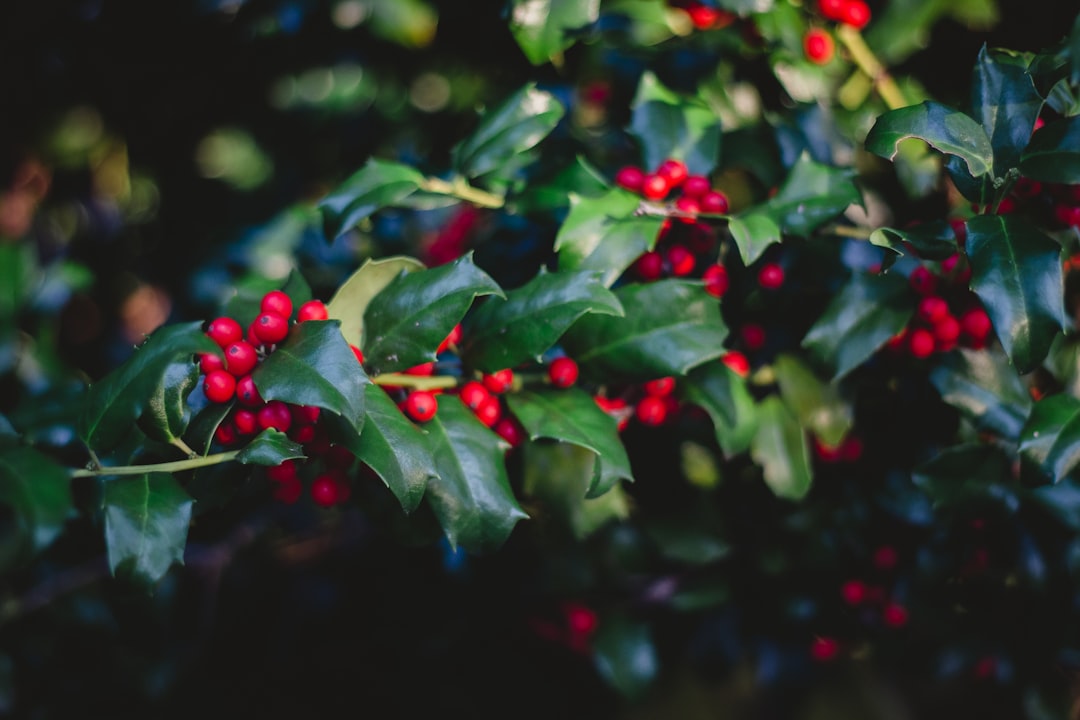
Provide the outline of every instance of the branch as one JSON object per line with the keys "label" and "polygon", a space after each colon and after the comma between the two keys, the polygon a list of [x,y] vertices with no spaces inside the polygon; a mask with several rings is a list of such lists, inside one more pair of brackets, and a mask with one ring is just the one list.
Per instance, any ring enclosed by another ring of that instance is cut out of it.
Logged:
{"label": "branch", "polygon": [[837,36],[845,47],[858,68],[872,80],[876,89],[883,100],[890,109],[897,109],[909,105],[902,92],[886,69],[866,43],[859,31],[849,25],[841,24],[836,31]]}
{"label": "branch", "polygon": [[105,467],[98,469],[76,469],[71,471],[71,478],[131,475],[136,475],[151,472],[165,472],[170,473],[228,462],[235,460],[240,451],[234,450],[201,457],[192,458],[185,460],[143,465]]}

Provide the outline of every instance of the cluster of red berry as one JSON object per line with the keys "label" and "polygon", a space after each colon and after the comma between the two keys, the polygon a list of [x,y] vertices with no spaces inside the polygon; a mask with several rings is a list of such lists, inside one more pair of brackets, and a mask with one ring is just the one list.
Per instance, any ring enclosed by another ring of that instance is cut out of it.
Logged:
{"label": "cluster of red berry", "polygon": [[[869,6],[862,0],[818,0],[818,11],[825,20],[834,21],[861,30],[870,21],[871,13]],[[821,27],[811,27],[803,36],[803,49],[807,59],[816,64],[824,65],[830,62],[835,55],[835,41],[829,30]]]}
{"label": "cluster of red berry", "polygon": [[672,0],[669,5],[686,13],[695,28],[700,31],[721,29],[732,25],[737,19],[736,14],[706,4],[697,0]]}

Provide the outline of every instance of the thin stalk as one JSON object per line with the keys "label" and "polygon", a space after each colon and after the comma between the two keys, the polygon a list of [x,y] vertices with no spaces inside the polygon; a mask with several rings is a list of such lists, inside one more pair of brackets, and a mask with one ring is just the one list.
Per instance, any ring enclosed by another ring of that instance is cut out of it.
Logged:
{"label": "thin stalk", "polygon": [[191,458],[184,460],[142,465],[106,467],[99,469],[76,469],[71,471],[71,478],[136,475],[152,472],[162,472],[171,473],[234,461],[240,451],[234,450],[201,457]]}
{"label": "thin stalk", "polygon": [[846,49],[858,68],[872,80],[877,91],[890,110],[905,107],[909,104],[900,89],[880,61],[866,43],[860,32],[851,26],[841,24],[836,31],[837,36]]}
{"label": "thin stalk", "polygon": [[475,187],[468,184],[464,178],[458,177],[451,181],[447,181],[433,177],[427,177],[420,188],[428,192],[455,197],[481,207],[490,208],[500,208],[505,205],[505,201],[502,197]]}

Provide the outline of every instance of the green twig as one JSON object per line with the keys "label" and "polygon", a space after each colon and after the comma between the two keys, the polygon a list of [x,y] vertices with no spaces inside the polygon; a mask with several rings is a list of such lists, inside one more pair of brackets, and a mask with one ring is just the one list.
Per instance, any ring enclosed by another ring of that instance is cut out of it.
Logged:
{"label": "green twig", "polygon": [[866,43],[859,31],[850,26],[841,24],[836,31],[836,35],[847,50],[851,58],[858,68],[871,79],[878,93],[889,108],[894,109],[905,107],[909,104],[900,89],[880,61]]}
{"label": "green twig", "polygon": [[176,437],[171,440],[169,443],[176,447],[186,454],[190,458],[198,457],[198,454],[183,441],[182,438]]}
{"label": "green twig", "polygon": [[433,177],[426,178],[420,188],[428,192],[455,197],[481,207],[490,208],[500,208],[504,206],[505,202],[504,198],[470,185],[465,179],[459,176],[452,181],[446,181]]}
{"label": "green twig", "polygon": [[417,390],[446,389],[456,387],[460,381],[457,377],[448,375],[438,375],[430,376],[412,375],[404,373],[385,373],[370,378],[372,382],[377,385],[383,386],[404,387]]}
{"label": "green twig", "polygon": [[71,478],[131,475],[137,475],[152,472],[162,472],[171,473],[234,461],[240,451],[233,450],[203,457],[196,457],[185,460],[143,465],[104,467],[97,469],[77,469],[71,471]]}

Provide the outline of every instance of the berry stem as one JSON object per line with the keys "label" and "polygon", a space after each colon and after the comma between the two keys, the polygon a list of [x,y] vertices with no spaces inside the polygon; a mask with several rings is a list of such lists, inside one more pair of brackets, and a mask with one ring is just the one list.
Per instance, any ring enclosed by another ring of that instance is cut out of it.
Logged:
{"label": "berry stem", "polygon": [[425,191],[454,197],[464,200],[480,207],[491,208],[502,208],[505,204],[504,198],[472,186],[463,177],[457,176],[452,182],[433,177],[426,177],[421,187]]}
{"label": "berry stem", "polygon": [[131,475],[136,475],[151,472],[164,472],[171,473],[234,461],[240,451],[232,450],[202,457],[195,457],[184,460],[142,465],[104,467],[95,470],[85,469],[78,469],[72,470],[70,476],[74,478]]}
{"label": "berry stem", "polygon": [[848,25],[841,24],[836,30],[836,34],[859,69],[872,80],[875,87],[882,99],[891,110],[905,107],[909,104],[898,86],[880,61],[866,43],[860,32],[854,28]]}
{"label": "berry stem", "polygon": [[178,437],[173,439],[169,442],[187,455],[189,459],[198,457],[198,454],[180,438]]}

